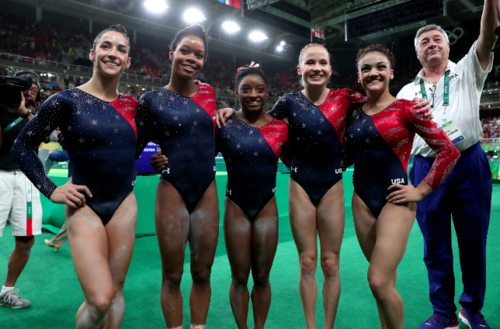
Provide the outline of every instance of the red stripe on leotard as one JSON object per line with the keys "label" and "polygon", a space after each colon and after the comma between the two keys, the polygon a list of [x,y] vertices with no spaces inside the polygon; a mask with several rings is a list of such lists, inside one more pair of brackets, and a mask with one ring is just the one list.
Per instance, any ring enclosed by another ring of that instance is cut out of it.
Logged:
{"label": "red stripe on leotard", "polygon": [[116,111],[118,111],[127,121],[132,127],[134,131],[137,139],[137,129],[135,119],[137,112],[137,106],[138,102],[132,97],[128,95],[120,94],[118,99],[110,103]]}
{"label": "red stripe on leotard", "polygon": [[334,128],[341,143],[343,144],[345,129],[345,121],[347,113],[354,105],[358,105],[363,103],[366,101],[366,97],[353,90],[347,89],[331,89],[326,99],[319,107],[321,111]]}
{"label": "red stripe on leotard", "polygon": [[211,118],[213,122],[214,128],[214,133],[215,135],[216,117],[217,108],[216,103],[216,98],[214,90],[210,87],[206,86],[198,86],[198,93],[191,97],[191,99],[204,109]]}
{"label": "red stripe on leotard", "polygon": [[460,154],[443,130],[439,127],[431,120],[418,113],[413,107],[413,103],[406,100],[399,100],[388,106],[388,107],[372,116],[373,123],[378,131],[394,152],[398,157],[405,170],[408,171],[408,161],[410,157],[412,145],[415,133],[421,136],[426,143],[438,154],[431,168],[429,173],[424,180],[435,190],[446,178],[450,173],[458,159]]}
{"label": "red stripe on leotard", "polygon": [[288,137],[288,127],[286,123],[280,120],[273,118],[273,120],[268,124],[262,127],[258,128],[260,132],[266,141],[272,149],[276,157],[277,162],[279,158],[281,153],[281,148],[283,144],[287,141]]}

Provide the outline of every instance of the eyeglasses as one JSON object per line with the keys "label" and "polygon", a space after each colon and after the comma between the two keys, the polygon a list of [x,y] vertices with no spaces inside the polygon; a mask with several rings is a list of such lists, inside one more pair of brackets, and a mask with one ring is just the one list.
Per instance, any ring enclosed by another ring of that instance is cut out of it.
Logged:
{"label": "eyeglasses", "polygon": [[27,91],[31,94],[35,95],[39,92],[38,88],[34,88],[36,87],[30,89]]}
{"label": "eyeglasses", "polygon": [[431,104],[431,108],[434,108],[435,98],[436,89],[436,85],[434,85],[428,89],[430,90],[432,99]]}

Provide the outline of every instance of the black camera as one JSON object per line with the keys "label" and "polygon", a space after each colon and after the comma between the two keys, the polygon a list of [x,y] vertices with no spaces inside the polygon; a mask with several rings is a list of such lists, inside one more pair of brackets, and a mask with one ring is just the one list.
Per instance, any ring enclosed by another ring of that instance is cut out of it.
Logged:
{"label": "black camera", "polygon": [[29,77],[21,77],[23,78],[8,76],[4,76],[0,75],[0,104],[5,107],[12,108],[18,108],[20,105],[22,100],[21,96],[21,92],[25,91],[30,89],[33,83],[33,79]]}

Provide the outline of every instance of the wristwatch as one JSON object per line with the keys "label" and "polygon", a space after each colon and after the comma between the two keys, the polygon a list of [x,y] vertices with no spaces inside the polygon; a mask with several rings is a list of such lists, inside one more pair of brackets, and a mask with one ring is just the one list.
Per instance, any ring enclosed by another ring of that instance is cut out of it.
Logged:
{"label": "wristwatch", "polygon": [[28,112],[26,114],[22,115],[21,114],[21,118],[25,119],[29,117],[29,116],[33,114],[32,113],[29,109]]}

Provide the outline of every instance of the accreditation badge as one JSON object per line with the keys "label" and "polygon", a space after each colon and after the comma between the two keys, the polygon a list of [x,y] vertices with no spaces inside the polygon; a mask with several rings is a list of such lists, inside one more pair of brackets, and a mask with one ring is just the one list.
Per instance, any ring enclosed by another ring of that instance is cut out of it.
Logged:
{"label": "accreditation badge", "polygon": [[450,120],[451,121],[446,121],[446,119],[443,119],[445,122],[441,127],[448,137],[449,137],[453,144],[456,144],[463,140],[464,140],[464,138],[462,134],[456,125]]}

